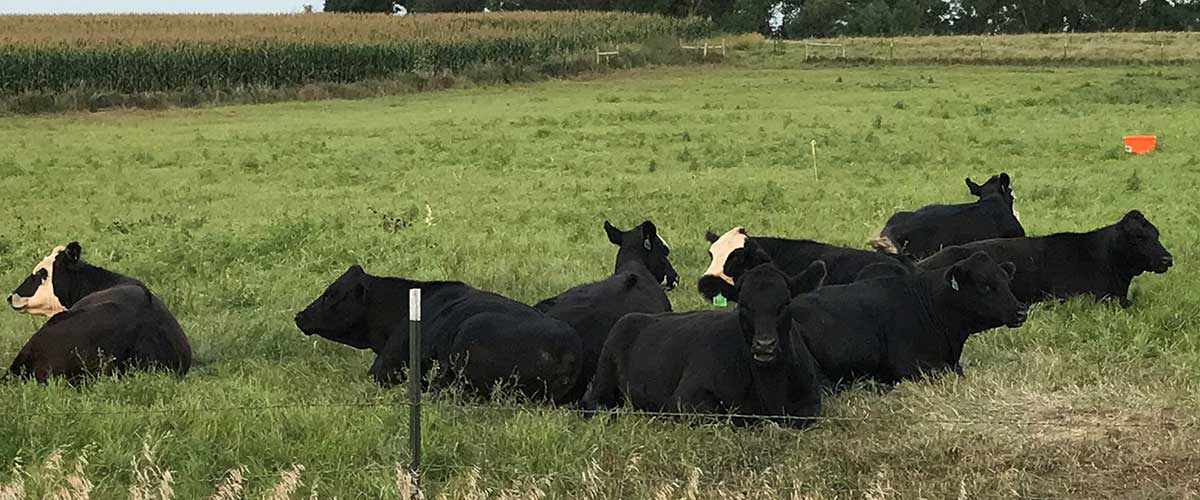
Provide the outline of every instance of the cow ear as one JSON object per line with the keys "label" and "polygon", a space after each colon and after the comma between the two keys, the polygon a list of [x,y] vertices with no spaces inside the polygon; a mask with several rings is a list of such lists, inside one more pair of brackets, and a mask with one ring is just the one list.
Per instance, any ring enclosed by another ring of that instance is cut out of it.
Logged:
{"label": "cow ear", "polygon": [[62,253],[63,261],[70,269],[74,269],[78,267],[81,260],[82,250],[80,243],[76,241],[71,241]]}
{"label": "cow ear", "polygon": [[1124,215],[1123,220],[1141,221],[1145,219],[1144,214],[1138,210],[1135,209],[1128,212]]}
{"label": "cow ear", "polygon": [[620,246],[623,242],[623,232],[614,226],[607,220],[604,223],[604,228],[607,234],[609,241],[614,244]]}
{"label": "cow ear", "polygon": [[999,265],[1007,276],[1010,282],[1015,276],[1016,268],[1014,262],[1005,262]]}
{"label": "cow ear", "polygon": [[970,178],[966,178],[965,182],[968,187],[971,194],[978,196],[980,195],[981,186],[973,182]]}
{"label": "cow ear", "polygon": [[358,264],[353,264],[347,269],[346,273],[352,275],[365,275],[365,270]]}
{"label": "cow ear", "polygon": [[719,240],[719,236],[715,233],[711,231],[706,231],[705,235],[705,239],[709,242],[711,243],[715,243]]}
{"label": "cow ear", "polygon": [[999,176],[1000,183],[1005,186],[1010,186],[1011,181],[1010,177],[1006,172],[1002,172]]}
{"label": "cow ear", "polygon": [[794,297],[800,294],[812,292],[822,285],[827,276],[827,267],[824,261],[816,260],[811,264],[800,274],[791,278],[788,282],[790,294]]}
{"label": "cow ear", "polygon": [[654,223],[646,219],[641,225],[642,233],[644,239],[649,240],[653,238],[657,235],[657,231],[656,227]]}

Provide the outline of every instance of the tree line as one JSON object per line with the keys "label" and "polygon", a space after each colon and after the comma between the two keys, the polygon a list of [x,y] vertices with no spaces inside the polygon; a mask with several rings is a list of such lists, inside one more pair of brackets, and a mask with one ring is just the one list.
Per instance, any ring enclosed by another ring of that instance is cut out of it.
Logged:
{"label": "tree line", "polygon": [[[995,34],[1119,31],[1188,31],[1200,29],[1200,0],[756,0],[406,0],[401,2],[411,12],[467,12],[511,10],[613,10],[681,16],[700,16],[710,18],[723,30],[734,32],[758,31],[764,34],[795,38],[805,37],[951,34]],[[326,12],[391,12],[393,0],[326,0]]]}

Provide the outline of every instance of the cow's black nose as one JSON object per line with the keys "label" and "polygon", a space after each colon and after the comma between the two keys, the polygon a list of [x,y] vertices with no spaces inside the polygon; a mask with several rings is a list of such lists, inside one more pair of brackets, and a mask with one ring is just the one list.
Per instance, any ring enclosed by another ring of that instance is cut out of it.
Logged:
{"label": "cow's black nose", "polygon": [[1161,261],[1163,265],[1167,267],[1171,267],[1173,264],[1173,258],[1171,255],[1167,255],[1163,257]]}

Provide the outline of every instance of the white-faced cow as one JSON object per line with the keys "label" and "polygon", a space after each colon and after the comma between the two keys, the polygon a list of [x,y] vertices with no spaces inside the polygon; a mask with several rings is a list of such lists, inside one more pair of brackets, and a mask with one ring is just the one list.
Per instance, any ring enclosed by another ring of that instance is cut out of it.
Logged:
{"label": "white-faced cow", "polygon": [[73,384],[90,375],[119,374],[132,369],[163,369],[183,376],[190,369],[192,354],[188,341],[177,321],[164,304],[138,280],[88,264],[81,259],[82,248],[77,241],[56,248],[36,266],[31,274],[8,298],[8,303],[16,311],[49,317],[48,321],[30,338],[10,366],[10,373],[23,378],[32,377],[43,383],[51,377],[63,376]]}
{"label": "white-faced cow", "polygon": [[295,317],[295,323],[302,332],[361,349],[370,349],[377,355],[368,373],[381,385],[389,386],[403,381],[410,355],[408,291],[415,288],[422,290],[422,381],[435,360],[442,367],[439,376],[431,384],[436,390],[457,381],[474,394],[487,395],[499,384],[507,384],[530,397],[560,402],[575,385],[580,367],[581,343],[573,329],[564,322],[547,316],[533,308],[494,293],[483,291],[457,281],[421,281],[368,275],[358,264],[349,268],[312,303]]}
{"label": "white-faced cow", "polygon": [[628,231],[622,231],[605,221],[604,225],[609,241],[618,247],[614,273],[606,279],[574,287],[554,297],[548,298],[536,304],[535,308],[572,326],[579,335],[583,346],[582,366],[575,388],[566,397],[565,401],[579,401],[595,371],[597,359],[611,329],[621,317],[633,312],[652,313],[671,311],[671,304],[665,292],[678,284],[678,275],[669,261],[670,249],[650,220]]}
{"label": "white-faced cow", "polygon": [[967,177],[966,182],[972,195],[979,197],[977,201],[965,204],[929,205],[916,210],[899,212],[891,216],[877,237],[871,240],[872,246],[882,252],[892,254],[907,254],[919,259],[929,256],[945,247],[986,239],[1026,236],[1014,206],[1014,196],[1011,186],[1011,180],[1006,172],[990,177],[983,185],[976,184]]}
{"label": "white-faced cow", "polygon": [[1145,272],[1164,273],[1173,265],[1173,257],[1159,241],[1159,231],[1139,210],[1127,212],[1117,223],[1085,233],[1061,233],[1040,237],[1005,238],[980,241],[945,249],[919,263],[919,267],[926,269],[944,268],[963,256],[974,252],[983,251],[1000,260],[1015,262],[1017,268],[1011,289],[1019,300],[1030,303],[1050,298],[1063,299],[1079,295],[1091,295],[1099,299],[1116,298],[1122,307],[1131,306],[1128,291],[1133,278]]}
{"label": "white-faced cow", "polygon": [[847,284],[855,281],[859,273],[868,266],[889,269],[891,274],[904,275],[914,270],[914,263],[905,256],[894,256],[866,250],[841,247],[809,240],[802,240],[768,237],[749,236],[744,227],[735,227],[722,235],[708,232],[705,237],[710,243],[709,253],[711,257],[710,265],[698,281],[697,286],[701,295],[710,300],[719,294],[729,300],[737,301],[737,292],[733,279],[723,272],[724,263],[732,251],[745,246],[747,241],[753,241],[785,274],[794,275],[802,272],[816,260],[824,261],[828,271],[825,283],[829,285]]}
{"label": "white-faced cow", "polygon": [[795,298],[789,307],[795,333],[801,337],[830,387],[835,388],[842,382],[860,378],[868,378],[887,384],[949,370],[961,373],[959,361],[964,344],[972,334],[1004,325],[1014,328],[1024,323],[1027,310],[1008,289],[1015,266],[1010,262],[998,264],[984,252],[977,252],[942,270],[873,279],[840,286],[827,286]]}
{"label": "white-faced cow", "polygon": [[[630,314],[619,321],[605,344],[594,380],[580,406],[585,412],[614,407],[628,400],[637,410],[687,413],[748,414],[773,417],[815,417],[820,411],[820,396],[816,369],[803,343],[794,344],[787,305],[794,295],[815,289],[825,276],[824,264],[818,261],[807,271],[791,280],[773,264],[761,265],[747,271],[736,280],[741,299],[735,311],[703,311],[684,313]],[[740,275],[742,249],[737,249],[726,268],[728,274]],[[781,424],[804,425],[808,419],[780,418]]]}

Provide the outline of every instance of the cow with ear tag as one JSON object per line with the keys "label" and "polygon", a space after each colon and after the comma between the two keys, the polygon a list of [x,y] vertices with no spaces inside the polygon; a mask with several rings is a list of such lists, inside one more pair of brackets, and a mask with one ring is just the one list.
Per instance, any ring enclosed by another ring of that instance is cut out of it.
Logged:
{"label": "cow with ear tag", "polygon": [[908,274],[916,266],[907,256],[885,254],[868,250],[841,247],[811,240],[781,238],[777,237],[751,236],[744,227],[738,226],[719,236],[711,231],[704,236],[709,243],[710,264],[697,283],[697,289],[706,300],[723,299],[737,301],[737,292],[733,279],[723,273],[724,263],[732,251],[752,242],[766,254],[785,274],[794,275],[803,272],[815,261],[822,261],[828,270],[825,285],[847,284],[853,281],[866,266],[886,267],[894,274]]}
{"label": "cow with ear tag", "polygon": [[963,347],[971,335],[999,326],[1018,327],[1025,322],[1027,308],[1012,294],[1009,285],[1017,268],[1010,262],[998,263],[985,253],[977,252],[945,268],[902,276],[877,275],[847,285],[827,286],[794,299],[789,306],[794,330],[811,352],[831,388],[836,388],[843,381],[866,378],[889,384],[943,371],[961,372],[960,359]]}
{"label": "cow with ear tag", "polygon": [[189,369],[192,361],[191,349],[182,329],[165,305],[138,280],[88,264],[81,259],[82,247],[77,241],[56,247],[8,297],[9,306],[18,312],[49,317],[48,321],[27,342],[10,366],[11,374],[44,382],[52,377],[63,376],[73,383],[89,375],[124,372],[131,369],[163,369],[183,376]]}
{"label": "cow with ear tag", "polygon": [[1128,295],[1133,278],[1147,272],[1165,274],[1174,263],[1173,257],[1160,242],[1158,229],[1138,209],[1127,212],[1117,223],[1084,233],[1058,233],[1040,237],[1003,238],[980,241],[945,249],[919,263],[922,269],[942,269],[970,254],[982,251],[999,260],[1014,262],[1018,268],[1011,287],[1018,300],[1029,303],[1052,298],[1063,299],[1080,295],[1090,295],[1098,299],[1116,298],[1122,307],[1133,305]]}
{"label": "cow with ear tag", "polygon": [[580,405],[586,414],[628,402],[640,410],[711,414],[758,414],[788,425],[803,426],[812,420],[787,417],[815,417],[821,410],[816,368],[804,345],[793,342],[787,304],[794,295],[814,290],[826,276],[824,262],[815,262],[802,275],[790,279],[773,264],[759,264],[767,259],[759,254],[743,255],[756,250],[740,248],[732,252],[724,269],[735,278],[741,299],[735,311],[712,310],[685,313],[631,314],[619,320],[603,349],[595,378]]}
{"label": "cow with ear tag", "polygon": [[892,254],[905,253],[919,259],[930,256],[945,247],[994,238],[1023,237],[1025,233],[1014,205],[1014,194],[1011,188],[1011,179],[1006,172],[993,176],[980,186],[967,177],[966,182],[971,194],[979,198],[976,202],[961,204],[942,204],[928,205],[913,211],[898,212],[889,218],[877,237],[871,240],[871,244],[879,251]]}
{"label": "cow with ear tag", "polygon": [[564,401],[578,401],[583,395],[595,371],[596,363],[610,330],[621,317],[633,312],[654,313],[671,311],[671,304],[665,292],[677,286],[678,276],[669,259],[670,249],[659,233],[653,222],[648,220],[631,230],[623,231],[605,220],[604,227],[610,242],[618,247],[613,274],[602,280],[579,285],[537,303],[535,308],[572,326],[579,335],[583,346],[582,365],[577,383]]}

